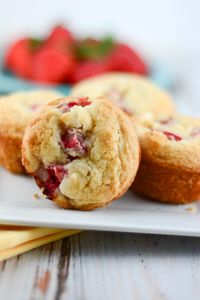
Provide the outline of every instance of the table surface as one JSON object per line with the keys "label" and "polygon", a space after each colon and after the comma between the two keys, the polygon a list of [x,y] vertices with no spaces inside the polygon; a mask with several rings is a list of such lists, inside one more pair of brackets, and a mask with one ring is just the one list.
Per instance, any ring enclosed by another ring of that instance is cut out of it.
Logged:
{"label": "table surface", "polygon": [[0,263],[0,289],[1,299],[18,300],[31,300],[46,299],[50,300],[71,299],[107,299],[114,300],[123,299],[130,300],[137,299],[141,300],[150,299],[163,299],[167,300],[188,299],[199,300],[200,290],[199,280],[200,270],[200,238],[167,236],[94,232],[83,232],[74,236],[42,247]]}

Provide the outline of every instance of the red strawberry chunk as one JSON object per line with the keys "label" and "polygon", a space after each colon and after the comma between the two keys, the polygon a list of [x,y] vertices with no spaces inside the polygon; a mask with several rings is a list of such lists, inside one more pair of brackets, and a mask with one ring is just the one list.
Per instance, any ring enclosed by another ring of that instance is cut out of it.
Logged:
{"label": "red strawberry chunk", "polygon": [[30,110],[33,111],[33,112],[38,110],[41,106],[42,105],[37,104],[33,104],[30,106]]}
{"label": "red strawberry chunk", "polygon": [[174,120],[171,116],[170,118],[164,119],[159,121],[160,124],[166,125],[171,124]]}
{"label": "red strawberry chunk", "polygon": [[86,97],[81,97],[83,98],[78,98],[78,100],[76,101],[72,101],[68,103],[63,103],[58,106],[58,108],[61,108],[63,112],[66,112],[70,110],[70,108],[74,107],[75,106],[80,106],[84,107],[91,104],[91,103],[88,99],[90,98]]}
{"label": "red strawberry chunk", "polygon": [[63,149],[73,156],[71,150],[77,154],[75,155],[83,155],[85,154],[87,150],[87,146],[85,141],[85,137],[81,131],[79,130],[73,129],[69,129],[66,133],[61,136],[61,142]]}
{"label": "red strawberry chunk", "polygon": [[169,140],[178,141],[182,140],[183,139],[179,136],[173,133],[167,131],[163,131],[163,132]]}
{"label": "red strawberry chunk", "polygon": [[86,97],[82,97],[80,98],[79,99],[79,103],[78,101],[79,104],[77,105],[84,107],[92,103],[88,100],[90,98]]}
{"label": "red strawberry chunk", "polygon": [[[58,165],[57,166],[53,166],[53,171],[57,179],[57,180],[61,182],[66,173],[66,169],[62,166]],[[52,171],[51,172],[52,174]]]}
{"label": "red strawberry chunk", "polygon": [[129,111],[123,104],[119,104],[119,107],[122,111],[123,109],[123,112],[130,116],[135,115]]}
{"label": "red strawberry chunk", "polygon": [[199,127],[195,127],[197,128],[194,128],[190,134],[190,135],[194,137],[195,136],[196,136],[200,135],[200,128]]}
{"label": "red strawberry chunk", "polygon": [[61,165],[51,165],[46,169],[40,169],[36,175],[35,176],[36,180],[38,178],[39,180],[42,184],[43,188],[43,192],[48,198],[52,200],[58,188],[64,177],[65,176],[67,175],[67,171],[65,167]]}
{"label": "red strawberry chunk", "polygon": [[111,89],[107,91],[106,96],[111,98],[112,100],[119,101],[123,100],[123,95],[122,97],[121,92],[116,88],[115,87],[111,88]]}

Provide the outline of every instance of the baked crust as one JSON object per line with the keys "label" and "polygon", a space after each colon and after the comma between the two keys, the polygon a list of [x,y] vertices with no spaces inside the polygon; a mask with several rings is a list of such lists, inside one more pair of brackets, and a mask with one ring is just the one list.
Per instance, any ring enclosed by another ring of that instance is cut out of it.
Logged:
{"label": "baked crust", "polygon": [[1,166],[5,168],[9,171],[15,173],[25,173],[25,170],[21,162],[21,150],[22,136],[16,137],[18,136],[13,137],[0,134],[0,162]]}
{"label": "baked crust", "polygon": [[142,122],[138,125],[137,123],[137,131],[139,136],[142,152],[142,158],[139,169],[131,189],[137,193],[148,197],[158,201],[165,202],[182,204],[192,202],[200,199],[200,155],[199,151],[200,145],[200,135],[191,136],[192,128],[200,128],[200,119],[179,115],[175,117],[181,125],[169,125],[168,127],[174,130],[184,138],[178,141],[168,139],[162,132],[155,130],[156,126],[150,122]]}
{"label": "baked crust", "polygon": [[[47,168],[52,165],[59,164],[66,166],[67,170],[67,175],[62,180],[59,186],[59,192],[54,195],[52,200],[62,207],[71,209],[88,210],[104,206],[108,203],[120,197],[129,187],[133,181],[139,165],[139,145],[137,135],[129,118],[115,105],[103,98],[88,99],[92,103],[86,107],[75,106],[68,111],[63,113],[57,108],[61,105],[77,101],[77,98],[67,97],[49,103],[35,118],[31,120],[26,129],[23,141],[22,151],[23,163],[28,173],[34,176],[39,187],[43,188],[43,182],[36,175],[41,166]],[[66,162],[67,157],[60,145],[60,131],[63,126],[66,128],[81,128],[84,133],[88,138],[90,145],[87,156],[76,158],[70,162]]]}
{"label": "baked crust", "polygon": [[200,199],[200,173],[187,170],[183,168],[164,166],[161,164],[144,160],[142,159],[139,169],[133,184],[132,183],[131,189],[135,192],[139,194],[161,202],[165,202],[177,204],[186,204]]}
{"label": "baked crust", "polygon": [[[51,100],[62,95],[54,91],[46,90],[34,90],[36,91],[22,92],[18,92],[5,96],[0,97],[0,112],[1,110],[0,119],[0,165],[2,166],[11,172],[16,173],[25,173],[25,169],[21,162],[21,148],[22,140],[25,128],[28,122],[31,118],[37,111],[33,106],[38,106],[43,105],[47,103]],[[29,109],[32,107],[35,109],[33,110]]]}
{"label": "baked crust", "polygon": [[175,112],[175,107],[171,98],[167,92],[162,90],[145,77],[138,75],[129,74],[125,73],[116,73],[108,73],[84,80],[73,87],[71,94],[76,97],[85,97],[83,96],[94,97],[102,96],[106,97],[117,104],[121,108],[130,115],[135,116],[139,116],[147,112],[151,112],[156,119],[161,119],[173,115]]}

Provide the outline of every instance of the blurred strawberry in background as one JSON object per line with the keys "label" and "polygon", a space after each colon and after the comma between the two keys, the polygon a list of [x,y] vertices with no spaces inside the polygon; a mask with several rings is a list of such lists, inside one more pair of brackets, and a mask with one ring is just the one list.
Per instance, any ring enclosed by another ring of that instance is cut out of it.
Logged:
{"label": "blurred strawberry in background", "polygon": [[33,57],[31,69],[31,79],[38,82],[45,83],[57,83],[66,82],[68,77],[69,76],[70,76],[75,66],[76,62],[72,54],[73,53],[67,52],[57,51],[57,50],[49,48],[46,48],[42,49]]}
{"label": "blurred strawberry in background", "polygon": [[106,57],[113,51],[114,43],[111,37],[106,37],[101,40],[97,40],[93,38],[88,38],[84,40],[80,40],[76,42],[74,49],[75,49],[75,54],[79,62],[71,75],[71,83],[75,83],[86,78],[98,75],[109,71],[107,66]]}
{"label": "blurred strawberry in background", "polygon": [[42,40],[40,39],[26,38],[16,41],[8,50],[5,60],[5,67],[15,75],[26,79],[43,83],[52,83],[56,84],[63,83],[75,83],[83,79],[107,72],[112,71],[118,71],[136,73],[144,75],[148,75],[148,67],[139,54],[135,52],[132,48],[125,44],[119,43],[115,41],[110,37],[103,38],[99,40],[93,38],[89,38],[81,40],[76,38],[68,29],[63,26],[59,25],[52,30],[48,37]]}
{"label": "blurred strawberry in background", "polygon": [[29,38],[25,38],[19,40],[11,46],[7,53],[5,60],[5,66],[15,74],[23,78],[30,78],[30,74],[33,55],[40,43],[39,41]]}
{"label": "blurred strawberry in background", "polygon": [[69,30],[65,28],[62,26],[56,26],[52,31],[47,39],[45,43],[48,47],[54,48],[60,50],[65,50],[68,46],[73,44],[75,40],[75,39]]}
{"label": "blurred strawberry in background", "polygon": [[100,61],[91,60],[87,60],[82,62],[77,65],[70,77],[70,81],[71,83],[75,83],[80,81],[86,78],[95,76],[106,72],[107,70],[106,66],[105,66],[104,62]]}
{"label": "blurred strawberry in background", "polygon": [[72,35],[68,30],[61,26],[56,26],[53,30],[49,36],[43,43],[38,51],[34,56],[32,61],[31,72],[31,79],[43,83],[59,83],[66,82],[72,73],[74,69],[76,64],[76,60],[74,55],[73,50],[74,39]]}
{"label": "blurred strawberry in background", "polygon": [[113,52],[111,53],[107,59],[108,66],[109,70],[136,73],[140,74],[145,75],[149,72],[147,66],[139,55],[131,48],[128,45],[120,43],[117,43],[114,48]]}

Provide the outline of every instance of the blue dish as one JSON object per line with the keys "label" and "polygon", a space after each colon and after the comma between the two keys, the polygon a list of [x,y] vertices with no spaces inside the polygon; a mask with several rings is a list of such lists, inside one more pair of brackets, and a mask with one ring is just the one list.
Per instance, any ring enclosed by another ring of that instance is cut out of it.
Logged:
{"label": "blue dish", "polygon": [[[71,86],[67,84],[57,85],[47,85],[35,84],[35,83],[24,80],[23,80],[12,75],[11,73],[0,70],[0,94],[4,94],[17,91],[18,90],[28,90],[38,88],[50,88],[55,89],[59,91],[65,95],[69,94]],[[162,88],[170,90],[172,90],[174,86],[175,79],[171,71],[167,66],[162,63],[154,63],[151,68],[149,78]]]}

